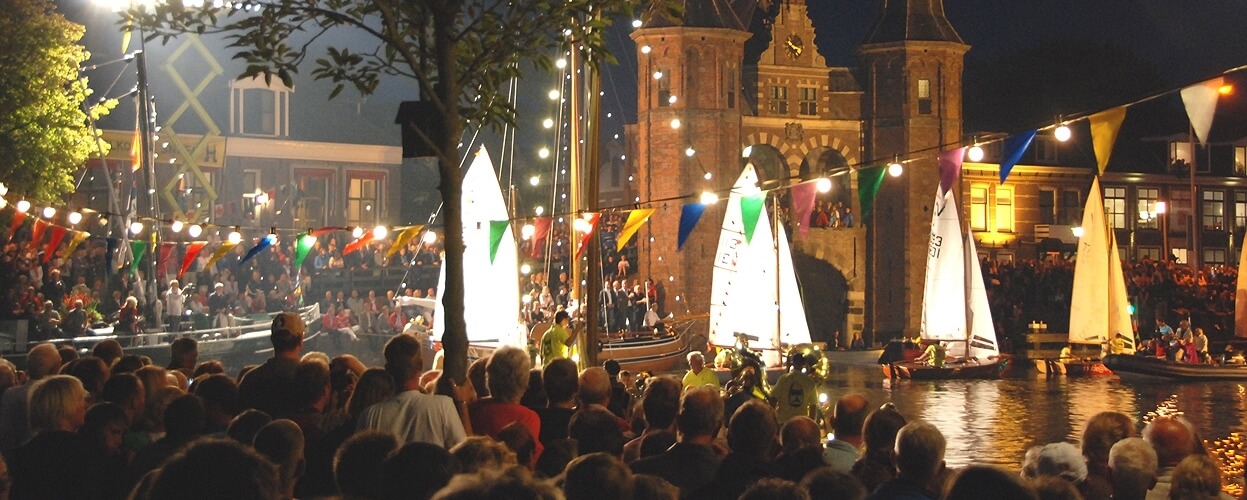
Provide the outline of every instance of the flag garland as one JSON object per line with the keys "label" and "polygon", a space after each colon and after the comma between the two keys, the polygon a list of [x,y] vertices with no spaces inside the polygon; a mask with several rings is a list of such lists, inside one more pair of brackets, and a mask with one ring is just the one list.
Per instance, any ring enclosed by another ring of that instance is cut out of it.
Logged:
{"label": "flag garland", "polygon": [[628,217],[619,233],[616,245],[617,247],[616,252],[622,252],[627,243],[656,210],[653,208],[637,209],[629,211]]}

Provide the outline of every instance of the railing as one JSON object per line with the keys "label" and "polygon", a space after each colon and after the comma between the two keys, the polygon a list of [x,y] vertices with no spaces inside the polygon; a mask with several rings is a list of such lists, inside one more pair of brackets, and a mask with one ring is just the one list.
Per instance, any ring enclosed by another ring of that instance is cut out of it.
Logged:
{"label": "railing", "polygon": [[380,297],[388,290],[396,290],[405,282],[410,287],[418,283],[422,289],[436,287],[440,268],[436,266],[411,267],[409,274],[407,268],[399,267],[385,267],[373,269],[361,269],[357,270],[345,269],[320,270],[311,275],[312,279],[304,294],[305,303],[319,300],[327,290],[332,292],[358,290],[364,295],[369,291],[376,291]]}

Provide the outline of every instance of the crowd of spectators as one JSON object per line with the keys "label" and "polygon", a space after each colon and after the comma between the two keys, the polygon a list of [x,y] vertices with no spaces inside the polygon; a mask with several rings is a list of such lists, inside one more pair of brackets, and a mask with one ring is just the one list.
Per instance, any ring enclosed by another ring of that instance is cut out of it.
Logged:
{"label": "crowd of spectators", "polygon": [[935,425],[903,415],[894,405],[873,406],[863,395],[846,391],[835,400],[827,430],[803,414],[780,420],[774,404],[743,385],[685,384],[671,375],[635,378],[611,365],[580,370],[566,358],[535,368],[526,352],[508,346],[472,363],[463,383],[422,364],[422,343],[412,335],[396,334],[384,345],[384,366],[367,367],[352,356],[303,351],[304,324],[298,315],[282,312],[272,322],[273,357],[258,366],[226,367],[217,361],[198,361],[195,341],[188,338],[171,347],[171,364],[160,367],[108,340],[83,355],[45,343],[31,348],[24,372],[0,361],[0,450],[10,481],[0,482],[0,498],[273,499],[305,498],[402,499],[564,498],[571,499],[921,499],[1046,498],[1083,499],[1224,498],[1220,468],[1189,423],[1178,417],[1157,416],[1142,426],[1123,413],[1106,412],[1090,417],[1079,445],[1063,442],[1036,446],[1026,452],[1021,474],[982,464],[955,470],[945,466],[946,437]]}

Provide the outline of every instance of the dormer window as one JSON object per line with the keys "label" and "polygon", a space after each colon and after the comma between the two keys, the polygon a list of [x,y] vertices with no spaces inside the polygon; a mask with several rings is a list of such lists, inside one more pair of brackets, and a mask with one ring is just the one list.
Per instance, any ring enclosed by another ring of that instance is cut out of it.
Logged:
{"label": "dormer window", "polygon": [[289,137],[289,97],[292,90],[274,79],[270,85],[266,85],[263,76],[231,81],[230,106],[230,130],[231,134],[277,137]]}

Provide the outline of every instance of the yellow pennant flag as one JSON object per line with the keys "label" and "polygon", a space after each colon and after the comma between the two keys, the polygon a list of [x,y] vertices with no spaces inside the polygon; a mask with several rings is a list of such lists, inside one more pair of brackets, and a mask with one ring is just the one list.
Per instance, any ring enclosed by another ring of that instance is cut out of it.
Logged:
{"label": "yellow pennant flag", "polygon": [[1122,106],[1097,113],[1089,117],[1094,152],[1098,163],[1098,173],[1103,174],[1108,164],[1118,133],[1126,115],[1127,108]]}
{"label": "yellow pennant flag", "polygon": [[221,244],[221,245],[212,255],[209,261],[204,268],[210,268],[227,253],[235,247],[239,243],[232,242],[227,240]]}
{"label": "yellow pennant flag", "polygon": [[627,219],[617,238],[617,252],[622,250],[627,243],[631,238],[656,210],[652,208],[646,209],[637,209],[630,211]]}
{"label": "yellow pennant flag", "polygon": [[77,247],[91,235],[85,231],[73,231],[71,238],[67,245],[61,249],[59,256],[63,259],[68,259]]}
{"label": "yellow pennant flag", "polygon": [[394,241],[386,252],[385,256],[387,259],[396,253],[413,238],[420,233],[424,226],[422,225],[417,225],[406,228],[396,236]]}

